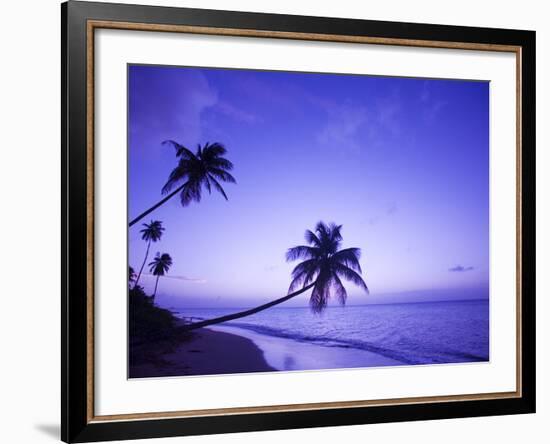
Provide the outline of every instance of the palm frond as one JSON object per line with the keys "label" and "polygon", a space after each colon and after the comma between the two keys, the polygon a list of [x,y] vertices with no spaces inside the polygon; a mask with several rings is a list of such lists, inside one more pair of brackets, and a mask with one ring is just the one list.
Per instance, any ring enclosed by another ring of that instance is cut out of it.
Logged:
{"label": "palm frond", "polygon": [[161,191],[162,194],[166,194],[171,191],[172,188],[180,182],[188,179],[189,175],[189,168],[185,166],[181,160],[178,165],[172,170],[166,183],[163,187]]}
{"label": "palm frond", "polygon": [[161,190],[162,194],[166,194],[172,191],[173,188],[183,183],[183,187],[180,194],[180,201],[183,206],[187,206],[194,201],[199,202],[201,199],[201,188],[204,186],[211,195],[213,186],[227,201],[228,197],[220,182],[236,183],[236,180],[228,171],[233,169],[233,164],[228,160],[222,157],[227,151],[223,145],[216,142],[211,144],[207,142],[203,147],[199,143],[195,154],[189,149],[173,140],[166,140],[162,144],[171,145],[176,149],[176,155],[179,159],[178,164],[170,173],[167,181]]}
{"label": "palm frond", "polygon": [[342,225],[339,225],[332,223],[329,225],[329,229],[331,234],[331,238],[336,241],[341,241],[342,237],[341,233]]}
{"label": "palm frond", "polygon": [[288,262],[293,261],[299,259],[309,259],[318,257],[320,252],[320,248],[309,246],[302,245],[290,248],[286,251],[286,261]]}
{"label": "palm frond", "polygon": [[315,247],[319,247],[320,245],[320,241],[316,234],[312,232],[312,231],[308,229],[305,233],[305,238],[306,242],[315,246]]}
{"label": "palm frond", "polygon": [[142,239],[146,241],[150,241],[157,242],[161,238],[163,233],[165,229],[162,226],[162,222],[157,220],[153,220],[148,224],[142,224],[144,228],[140,231],[142,234]]}
{"label": "palm frond", "polygon": [[206,161],[209,167],[218,168],[228,171],[231,171],[234,167],[233,163],[225,158],[221,157],[214,157],[216,158],[208,159]]}
{"label": "palm frond", "polygon": [[326,307],[328,305],[328,301],[330,297],[330,274],[325,271],[321,271],[318,276],[311,295],[309,303],[311,308],[313,312],[318,313],[322,312]]}
{"label": "palm frond", "polygon": [[356,272],[350,268],[346,266],[339,263],[332,264],[335,273],[341,276],[345,279],[351,282],[365,290],[368,295],[369,289],[361,276]]}
{"label": "palm frond", "polygon": [[236,183],[236,179],[229,173],[219,168],[215,168],[211,167],[213,168],[208,168],[208,173],[216,178],[225,182],[232,183]]}
{"label": "palm frond", "polygon": [[201,193],[201,188],[200,183],[196,180],[190,180],[184,185],[182,190],[180,194],[180,199],[181,205],[185,207],[185,206],[189,205],[192,201],[200,202],[202,196]]}
{"label": "palm frond", "polygon": [[341,225],[340,226],[333,224],[328,225],[321,221],[316,224],[315,230],[321,246],[326,252],[328,254],[334,254],[338,249],[340,245],[342,238],[340,231]]}
{"label": "palm frond", "polygon": [[347,298],[347,294],[346,290],[337,274],[333,272],[332,279],[332,288],[334,291],[335,295],[340,303],[341,305],[345,305]]}
{"label": "palm frond", "polygon": [[333,260],[338,262],[350,268],[359,273],[362,273],[361,267],[359,261],[361,254],[360,248],[348,248],[337,251],[332,257]]}
{"label": "palm frond", "polygon": [[313,288],[309,301],[310,309],[315,313],[319,313],[323,311],[327,304],[323,292],[324,290],[322,286],[316,284]]}
{"label": "palm frond", "polygon": [[313,282],[313,288],[310,298],[310,307],[314,312],[319,313],[326,307],[331,297],[336,297],[340,304],[344,305],[347,298],[347,292],[342,282],[342,278],[360,287],[368,293],[369,289],[360,274],[362,271],[359,261],[362,251],[358,248],[348,248],[340,250],[342,239],[341,230],[343,226],[332,223],[328,224],[321,221],[316,224],[314,231],[306,230],[305,239],[309,245],[301,245],[288,249],[286,253],[286,261],[292,261],[300,259],[304,261],[294,267],[291,276],[292,277],[289,292],[301,286],[305,287]]}
{"label": "palm frond", "polygon": [[288,294],[292,293],[293,292],[299,288],[303,288],[308,284],[305,284],[305,279],[306,275],[304,274],[299,274],[294,277],[291,281],[290,286],[289,284]]}
{"label": "palm frond", "polygon": [[178,143],[173,140],[166,140],[162,142],[162,145],[172,145],[176,150],[176,156],[181,158],[190,159],[196,159],[196,157],[194,153],[190,150],[184,146]]}
{"label": "palm frond", "polygon": [[211,175],[208,175],[209,180],[210,180],[216,189],[225,199],[226,200],[228,200],[228,198],[223,188],[219,182]]}
{"label": "palm frond", "polygon": [[303,262],[299,264],[295,267],[291,273],[292,278],[293,278],[289,287],[289,293],[293,291],[299,287],[304,287],[310,284],[314,280],[315,276],[318,271],[318,261],[314,259],[310,259]]}
{"label": "palm frond", "polygon": [[301,262],[294,267],[292,272],[290,273],[293,277],[298,275],[299,274],[303,274],[308,273],[311,269],[315,268],[319,268],[318,267],[319,262],[315,259],[308,259],[308,260]]}
{"label": "palm frond", "polygon": [[172,259],[170,255],[166,253],[161,254],[157,252],[153,261],[148,264],[150,268],[151,273],[156,276],[162,276],[168,271],[172,264]]}
{"label": "palm frond", "polygon": [[315,231],[317,233],[318,233],[320,239],[326,238],[328,237],[329,229],[327,225],[322,221],[320,221],[316,224]]}
{"label": "palm frond", "polygon": [[207,190],[210,195],[211,193],[211,183],[207,174],[204,179],[204,183]]}
{"label": "palm frond", "polygon": [[221,143],[215,142],[211,144],[207,143],[206,144],[203,149],[203,158],[207,159],[211,159],[222,156],[223,155],[227,153],[227,150]]}

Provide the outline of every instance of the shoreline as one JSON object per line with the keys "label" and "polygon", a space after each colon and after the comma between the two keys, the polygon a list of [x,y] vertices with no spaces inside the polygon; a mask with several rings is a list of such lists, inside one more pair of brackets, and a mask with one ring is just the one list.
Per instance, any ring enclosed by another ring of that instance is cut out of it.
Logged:
{"label": "shoreline", "polygon": [[370,351],[346,348],[332,347],[302,342],[291,339],[268,336],[237,327],[217,325],[217,326],[199,329],[187,339],[175,344],[168,351],[157,353],[152,343],[146,349],[132,351],[135,355],[144,358],[138,363],[134,363],[129,369],[129,378],[141,378],[220,375],[273,372],[282,371],[330,370],[407,365],[401,362]]}
{"label": "shoreline", "polygon": [[[265,372],[278,371],[269,365],[264,356],[264,352],[251,340],[243,336],[227,332],[215,331],[208,328],[202,328],[194,332],[188,340],[184,340],[173,346],[172,350],[150,358],[143,362],[129,366],[129,378],[146,378],[176,376],[194,376]],[[131,353],[140,353],[137,349]],[[141,353],[147,353],[146,349]]]}
{"label": "shoreline", "polygon": [[279,371],[331,370],[365,368],[408,365],[406,363],[369,351],[351,348],[335,347],[299,341],[293,339],[271,336],[234,326],[217,325],[210,328],[216,332],[234,334],[249,339],[262,351],[266,361],[272,367]]}

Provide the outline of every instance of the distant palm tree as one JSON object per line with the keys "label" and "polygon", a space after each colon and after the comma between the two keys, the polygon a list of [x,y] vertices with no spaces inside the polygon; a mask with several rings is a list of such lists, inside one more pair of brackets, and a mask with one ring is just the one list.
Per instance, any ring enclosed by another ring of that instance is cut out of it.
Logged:
{"label": "distant palm tree", "polygon": [[[206,188],[210,195],[213,186],[227,200],[229,200],[220,182],[236,183],[235,178],[229,173],[233,168],[233,164],[223,156],[227,152],[224,146],[219,143],[199,145],[195,153],[183,146],[172,140],[167,140],[162,144],[171,144],[176,150],[176,156],[179,160],[177,165],[170,174],[168,180],[162,189],[162,194],[170,193],[156,204],[135,218],[129,223],[130,227],[174,196],[179,193],[181,205],[185,207],[193,201],[200,202],[202,195],[202,187]],[[171,191],[176,185],[179,185],[175,190]]]}
{"label": "distant palm tree", "polygon": [[352,282],[364,290],[368,295],[369,290],[361,276],[362,271],[359,263],[360,249],[356,248],[339,249],[342,241],[341,231],[342,225],[328,224],[320,222],[316,225],[315,232],[307,230],[305,234],[305,238],[308,244],[290,248],[286,254],[287,261],[305,259],[292,270],[292,279],[289,289],[289,294],[281,298],[251,309],[228,315],[187,325],[183,329],[190,330],[224,322],[254,314],[293,298],[306,291],[313,288],[310,298],[310,306],[314,312],[319,313],[325,308],[330,297],[334,294],[342,305],[346,303],[347,293],[342,283],[341,278]]}
{"label": "distant palm tree", "polygon": [[129,266],[128,275],[128,279],[129,285],[135,282],[136,278],[136,274],[134,269],[132,268],[134,267]]}
{"label": "distant palm tree", "polygon": [[142,234],[141,238],[147,242],[147,247],[145,257],[139,272],[135,281],[134,288],[137,287],[138,283],[147,260],[151,242],[156,242],[160,240],[165,229],[162,226],[162,222],[157,220],[152,220],[150,224],[143,224],[144,228],[140,231]]}
{"label": "distant palm tree", "polygon": [[167,272],[172,264],[172,259],[170,255],[166,253],[161,254],[157,253],[153,261],[147,265],[151,266],[150,267],[150,271],[153,275],[157,277],[154,290],[152,297],[153,303],[155,298],[159,280],[160,276],[164,276]]}

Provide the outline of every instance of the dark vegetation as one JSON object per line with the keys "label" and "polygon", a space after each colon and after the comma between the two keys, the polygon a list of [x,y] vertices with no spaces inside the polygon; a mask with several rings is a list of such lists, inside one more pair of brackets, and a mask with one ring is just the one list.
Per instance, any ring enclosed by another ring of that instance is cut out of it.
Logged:
{"label": "dark vegetation", "polygon": [[155,306],[152,297],[148,296],[139,285],[129,290],[129,357],[130,369],[134,366],[145,363],[150,363],[156,365],[163,365],[162,355],[172,352],[181,341],[190,338],[191,334],[181,330],[182,321],[174,316],[171,311]]}
{"label": "dark vegetation", "polygon": [[138,286],[129,290],[129,323],[130,343],[139,344],[146,341],[155,341],[169,339],[175,331],[178,320],[170,311],[154,305],[152,298],[145,294],[142,287]]}

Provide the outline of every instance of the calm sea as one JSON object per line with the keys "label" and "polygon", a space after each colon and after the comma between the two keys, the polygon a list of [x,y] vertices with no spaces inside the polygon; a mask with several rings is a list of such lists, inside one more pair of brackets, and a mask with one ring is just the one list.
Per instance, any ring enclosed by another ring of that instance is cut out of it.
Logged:
{"label": "calm sea", "polygon": [[[404,364],[420,364],[478,362],[489,360],[489,304],[487,300],[407,303],[396,304],[335,307],[329,307],[321,315],[313,314],[308,307],[275,307],[251,316],[219,325],[233,327],[259,335],[305,343],[329,348],[352,349],[372,352]],[[233,309],[198,309],[174,308],[178,316],[207,319],[238,311]]]}

